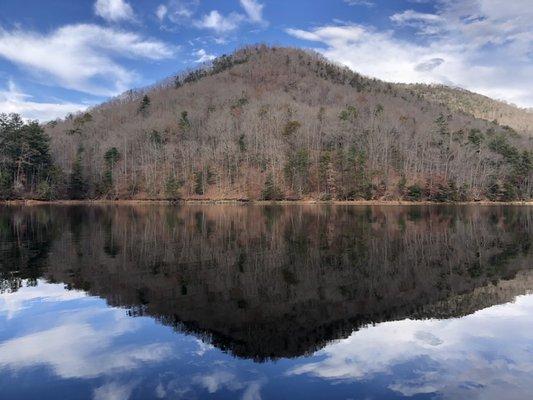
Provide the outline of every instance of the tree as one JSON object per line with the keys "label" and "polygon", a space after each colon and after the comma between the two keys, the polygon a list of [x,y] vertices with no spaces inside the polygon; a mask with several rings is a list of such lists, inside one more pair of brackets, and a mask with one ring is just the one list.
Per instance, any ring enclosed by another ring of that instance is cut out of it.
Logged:
{"label": "tree", "polygon": [[24,122],[18,114],[0,114],[0,152],[2,155],[0,159],[0,170],[4,186],[9,182],[16,195],[20,195],[24,192],[29,192],[34,191],[40,182],[46,179],[50,169],[53,164],[49,148],[49,138],[44,132],[43,128],[36,121]]}
{"label": "tree", "polygon": [[265,200],[269,201],[274,200],[281,200],[283,196],[279,188],[276,186],[272,172],[271,174],[270,172],[267,176],[262,194],[262,199]]}
{"label": "tree", "polygon": [[167,179],[165,185],[165,193],[167,197],[167,199],[172,200],[179,199],[180,197],[180,189],[182,185],[182,182],[178,181],[174,175],[170,175]]}
{"label": "tree", "polygon": [[106,194],[113,189],[113,170],[115,165],[120,159],[120,153],[116,147],[112,147],[107,151],[104,156],[105,166],[102,185],[101,190],[101,194]]}
{"label": "tree", "polygon": [[144,116],[147,116],[151,102],[151,101],[148,95],[144,95],[141,101],[138,112]]}
{"label": "tree", "polygon": [[308,149],[301,149],[297,151],[289,154],[287,163],[285,167],[285,174],[287,178],[291,183],[291,188],[301,195],[308,190],[309,165],[310,165]]}
{"label": "tree", "polygon": [[86,197],[87,191],[87,186],[83,176],[82,157],[83,152],[83,148],[79,147],[76,157],[72,166],[72,170],[70,176],[69,193],[70,199],[82,199]]}
{"label": "tree", "polygon": [[296,133],[301,126],[301,123],[298,121],[288,121],[284,127],[283,130],[282,134],[287,137],[292,135]]}
{"label": "tree", "polygon": [[442,135],[448,135],[449,133],[448,121],[446,117],[441,112],[435,121],[436,126],[437,124],[437,133],[441,134]]}
{"label": "tree", "polygon": [[189,131],[191,126],[190,122],[188,118],[188,112],[186,111],[182,111],[181,114],[179,122],[179,127],[182,134],[183,135],[185,135]]}
{"label": "tree", "polygon": [[339,118],[341,121],[353,123],[357,120],[358,116],[358,111],[356,107],[352,106],[349,106],[339,114]]}
{"label": "tree", "polygon": [[106,165],[107,169],[112,169],[117,162],[118,162],[120,158],[120,154],[117,148],[116,147],[112,147],[105,153],[104,158]]}

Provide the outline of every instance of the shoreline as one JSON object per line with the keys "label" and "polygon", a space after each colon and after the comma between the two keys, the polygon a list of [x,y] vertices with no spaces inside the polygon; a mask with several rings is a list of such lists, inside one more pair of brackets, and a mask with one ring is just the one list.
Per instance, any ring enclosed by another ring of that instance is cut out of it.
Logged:
{"label": "shoreline", "polygon": [[348,201],[336,200],[332,201],[312,200],[280,200],[276,201],[254,200],[222,199],[190,199],[176,200],[142,199],[128,200],[124,199],[118,200],[107,200],[103,199],[93,200],[56,200],[52,201],[32,200],[8,200],[0,201],[0,206],[25,206],[58,205],[70,206],[79,205],[184,205],[215,205],[219,204],[246,205],[329,205],[374,206],[417,206],[426,205],[441,206],[445,205],[460,206],[470,205],[487,206],[509,205],[522,206],[533,206],[533,200],[527,201],[496,202],[487,200],[477,201],[455,202],[408,201],[404,200],[358,200]]}

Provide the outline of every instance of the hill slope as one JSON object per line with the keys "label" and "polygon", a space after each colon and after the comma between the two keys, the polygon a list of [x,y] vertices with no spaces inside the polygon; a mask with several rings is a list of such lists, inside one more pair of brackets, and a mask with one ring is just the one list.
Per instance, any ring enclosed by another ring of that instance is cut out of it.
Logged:
{"label": "hill slope", "polygon": [[405,85],[417,94],[430,101],[441,103],[456,112],[463,112],[472,115],[477,118],[493,121],[501,125],[510,127],[518,132],[531,136],[533,135],[533,109],[525,109],[475,93],[459,88],[453,88],[442,85],[431,85],[416,84],[412,85]]}
{"label": "hill slope", "polygon": [[[179,76],[175,82],[163,84],[144,91],[131,92],[82,114],[46,125],[56,173],[46,176],[45,195],[74,197],[145,198],[276,199],[280,198],[361,199],[463,200],[488,198],[494,200],[530,199],[532,194],[531,139],[497,123],[476,118],[415,89],[366,78],[329,62],[316,54],[294,49],[259,46],[246,48],[215,60],[212,66]],[[41,196],[38,186],[26,179],[26,190]]]}

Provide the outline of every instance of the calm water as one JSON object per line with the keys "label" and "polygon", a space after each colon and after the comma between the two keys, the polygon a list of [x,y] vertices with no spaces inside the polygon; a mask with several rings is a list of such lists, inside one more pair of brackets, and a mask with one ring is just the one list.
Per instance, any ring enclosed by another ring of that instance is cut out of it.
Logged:
{"label": "calm water", "polygon": [[533,265],[533,207],[465,207],[391,207],[199,205],[195,206],[68,206],[0,207],[0,398],[5,399],[361,399],[437,398],[454,399],[530,399],[533,385]]}

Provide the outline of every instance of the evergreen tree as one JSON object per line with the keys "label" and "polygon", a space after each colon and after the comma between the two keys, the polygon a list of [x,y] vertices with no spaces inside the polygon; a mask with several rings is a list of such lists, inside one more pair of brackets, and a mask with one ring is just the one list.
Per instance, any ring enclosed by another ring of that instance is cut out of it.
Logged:
{"label": "evergreen tree", "polygon": [[139,114],[140,112],[143,116],[147,116],[151,102],[151,101],[148,95],[144,95],[141,101],[141,103],[139,107]]}
{"label": "evergreen tree", "polygon": [[283,196],[279,188],[275,185],[274,178],[272,173],[268,173],[265,183],[264,189],[262,193],[262,199],[265,200],[281,200]]}
{"label": "evergreen tree", "polygon": [[179,127],[182,134],[184,135],[189,131],[191,126],[188,117],[188,112],[186,111],[182,111],[179,122]]}
{"label": "evergreen tree", "polygon": [[86,188],[86,183],[83,176],[82,157],[83,149],[79,148],[75,159],[73,164],[72,169],[70,176],[69,193],[71,199],[81,199],[85,198],[87,189]]}
{"label": "evergreen tree", "polygon": [[0,173],[2,182],[2,186],[10,186],[15,195],[21,195],[25,192],[29,192],[34,191],[40,182],[47,179],[49,171],[53,164],[49,149],[49,137],[45,134],[43,129],[37,122],[33,121],[26,123],[18,114],[0,114],[0,153],[2,156],[0,162]]}
{"label": "evergreen tree", "polygon": [[113,188],[113,170],[115,165],[120,159],[120,153],[116,147],[112,147],[106,152],[104,156],[105,166],[103,177],[102,185],[100,189],[101,194],[106,194],[110,192]]}

